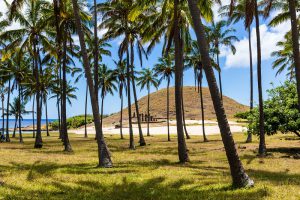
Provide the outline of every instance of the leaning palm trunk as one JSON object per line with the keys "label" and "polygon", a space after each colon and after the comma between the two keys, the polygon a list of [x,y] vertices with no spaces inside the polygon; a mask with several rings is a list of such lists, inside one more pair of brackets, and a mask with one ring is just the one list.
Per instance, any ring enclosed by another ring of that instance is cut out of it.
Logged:
{"label": "leaning palm trunk", "polygon": [[87,83],[86,89],[85,104],[85,132],[84,137],[87,138],[88,138],[87,129],[87,106],[88,92],[88,85]]}
{"label": "leaning palm trunk", "polygon": [[9,129],[9,113],[10,109],[9,108],[10,104],[10,100],[11,86],[11,80],[9,79],[8,91],[7,104],[6,119],[7,117],[6,122],[6,142],[10,142]]}
{"label": "leaning palm trunk", "polygon": [[219,68],[218,73],[219,83],[220,89],[221,101],[223,98],[223,94],[222,85],[221,70],[219,59],[219,53],[217,53],[217,63]]}
{"label": "leaning palm trunk", "polygon": [[111,155],[104,139],[103,132],[102,134],[101,128],[98,103],[97,100],[96,96],[94,92],[94,87],[93,80],[89,64],[89,61],[87,53],[86,46],[84,40],[84,36],[83,32],[80,18],[78,5],[77,0],[72,0],[76,26],[79,38],[81,49],[81,53],[83,58],[83,62],[85,73],[86,76],[90,94],[93,113],[95,128],[97,137],[98,149],[99,162],[99,166],[104,167],[112,167]]}
{"label": "leaning palm trunk", "polygon": [[171,141],[170,134],[169,118],[169,91],[170,83],[170,79],[168,76],[167,89],[167,123],[168,137],[168,141]]}
{"label": "leaning palm trunk", "polygon": [[[253,68],[252,53],[251,36],[251,31],[250,27],[248,27],[249,43],[249,48],[250,64],[250,113],[252,113],[253,107]],[[249,129],[248,131],[246,143],[251,143],[252,141],[252,133]]]}
{"label": "leaning palm trunk", "polygon": [[62,106],[61,110],[62,116],[62,123],[63,137],[64,151],[68,152],[72,152],[72,148],[69,140],[67,126],[67,122],[66,111],[67,113],[66,106],[67,97],[66,93],[67,81],[66,77],[67,65],[66,67],[67,61],[67,42],[66,33],[64,38],[63,45],[63,67],[62,71],[63,75],[63,79],[62,88],[63,88],[62,95]]}
{"label": "leaning palm trunk", "polygon": [[182,107],[182,91],[181,87],[182,87],[183,65],[183,40],[180,34],[179,21],[179,9],[178,11],[179,2],[178,0],[174,0],[174,32],[175,54],[175,98],[176,114],[177,128],[178,150],[179,161],[182,163],[188,162],[189,160],[188,152],[185,140],[183,128]]}
{"label": "leaning palm trunk", "polygon": [[204,27],[201,20],[200,11],[197,4],[196,0],[188,0],[189,7],[192,18],[195,31],[198,43],[200,50],[202,60],[208,83],[212,99],[218,122],[221,133],[222,140],[224,144],[227,157],[230,167],[234,187],[239,187],[252,186],[254,183],[248,176],[245,172],[242,164],[239,158],[237,151],[227,119],[217,84],[211,64],[209,53],[207,40],[206,39]]}
{"label": "leaning palm trunk", "polygon": [[263,96],[262,91],[263,93],[262,86],[261,67],[261,49],[260,32],[258,10],[257,1],[255,1],[255,13],[256,27],[257,47],[257,77],[258,83],[259,103],[259,135],[260,139],[259,148],[259,155],[261,156],[265,156],[266,154],[265,134],[264,131],[264,117],[263,100]]}
{"label": "leaning palm trunk", "polygon": [[17,126],[18,118],[18,116],[16,116],[14,128],[12,136],[12,138],[15,138]]}
{"label": "leaning palm trunk", "polygon": [[135,82],[134,71],[134,66],[133,68],[134,62],[134,55],[133,44],[132,42],[130,43],[131,49],[131,78],[133,90],[135,105],[137,120],[139,132],[139,140],[140,146],[145,146],[146,144],[142,131],[140,116],[139,111],[138,99],[137,98]]}
{"label": "leaning palm trunk", "polygon": [[289,9],[291,18],[291,28],[292,32],[293,50],[293,54],[295,66],[296,82],[297,86],[298,102],[298,108],[300,111],[300,64],[299,45],[299,37],[298,22],[296,10],[296,1],[294,0],[288,0],[289,5]]}
{"label": "leaning palm trunk", "polygon": [[98,41],[98,37],[97,16],[97,0],[94,0],[94,89],[95,87],[94,91],[96,96],[97,103],[99,104],[98,98],[99,86],[99,80],[98,76],[99,66],[98,61],[99,63],[99,58]]}
{"label": "leaning palm trunk", "polygon": [[[129,147],[131,149],[135,149],[133,133],[132,125],[132,121],[131,104],[131,100],[130,83],[130,77],[131,76],[127,75],[127,83],[128,87],[127,88],[128,104],[128,113],[129,129],[130,142]],[[131,74],[130,72],[129,55],[129,51],[127,46],[126,52],[127,72],[127,74]]]}
{"label": "leaning palm trunk", "polygon": [[182,116],[183,118],[182,117],[184,130],[186,137],[186,139],[190,139],[190,137],[187,130],[185,116],[184,102],[183,93],[183,82],[182,84],[182,88],[181,86],[182,90],[181,88],[182,92],[182,99],[181,97],[182,103]]}
{"label": "leaning palm trunk", "polygon": [[201,111],[202,125],[203,138],[204,142],[208,142],[208,140],[206,136],[205,129],[205,119],[204,108],[203,93],[202,87],[203,75],[203,70],[201,66],[199,77],[200,75],[200,80],[199,82],[200,86],[199,90],[200,94]]}

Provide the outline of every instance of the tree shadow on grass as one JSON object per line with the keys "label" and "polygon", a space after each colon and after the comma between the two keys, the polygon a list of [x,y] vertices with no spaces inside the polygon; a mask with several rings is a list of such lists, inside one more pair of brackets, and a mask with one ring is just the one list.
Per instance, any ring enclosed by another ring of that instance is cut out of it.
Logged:
{"label": "tree shadow on grass", "polygon": [[249,200],[258,200],[268,196],[268,191],[263,188],[240,189],[236,190],[227,185],[220,185],[202,186],[190,180],[182,179],[167,184],[164,177],[155,177],[151,179],[140,181],[128,181],[125,176],[121,182],[110,184],[92,181],[81,181],[71,184],[67,182],[50,182],[51,190],[46,187],[41,187],[44,189],[38,190],[33,190],[30,188],[24,189],[10,185],[6,185],[12,191],[4,196],[5,199],[61,199],[68,200],[81,199],[114,200],[166,200],[168,199],[175,200],[190,199],[188,200],[205,199],[211,199],[226,200],[230,199]]}
{"label": "tree shadow on grass", "polygon": [[271,182],[277,185],[280,184],[285,184],[300,185],[300,174],[293,174],[286,172],[288,171],[280,172],[273,172],[262,170],[256,170],[251,169],[247,170],[248,175],[258,181],[266,181]]}

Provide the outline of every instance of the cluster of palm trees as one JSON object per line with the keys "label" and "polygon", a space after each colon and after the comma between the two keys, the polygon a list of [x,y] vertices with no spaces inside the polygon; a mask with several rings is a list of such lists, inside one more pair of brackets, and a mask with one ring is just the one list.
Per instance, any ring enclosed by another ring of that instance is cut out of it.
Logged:
{"label": "cluster of palm trees", "polygon": [[[103,136],[103,120],[104,100],[107,94],[112,94],[117,90],[121,101],[120,134],[123,139],[122,124],[124,95],[127,95],[128,110],[129,148],[135,149],[133,129],[131,102],[133,95],[139,133],[139,145],[145,147],[146,143],[142,130],[136,87],[146,88],[148,92],[148,117],[150,113],[150,86],[157,88],[162,81],[167,81],[167,112],[168,138],[170,142],[169,119],[169,88],[174,76],[175,82],[175,100],[178,147],[178,156],[181,163],[189,162],[189,156],[185,138],[189,138],[185,123],[183,100],[183,78],[184,70],[190,68],[194,70],[195,90],[198,90],[201,101],[201,115],[204,142],[208,141],[205,134],[202,89],[204,74],[208,84],[230,168],[234,187],[252,186],[253,182],[247,175],[239,158],[226,116],[222,100],[222,85],[220,59],[221,48],[225,46],[231,49],[232,53],[236,52],[234,44],[238,39],[234,34],[236,29],[228,28],[230,24],[243,20],[249,34],[250,80],[250,109],[253,109],[253,69],[251,39],[251,25],[255,23],[257,44],[257,66],[260,120],[260,136],[259,155],[266,155],[262,90],[261,63],[260,16],[269,16],[271,11],[278,9],[282,11],[278,16],[271,20],[270,26],[274,26],[286,20],[291,19],[292,29],[278,45],[282,49],[272,54],[278,58],[272,67],[277,68],[279,73],[287,69],[290,77],[295,77],[299,95],[300,87],[299,34],[295,6],[299,3],[293,0],[267,0],[263,1],[249,0],[232,0],[230,4],[222,6],[219,12],[221,16],[226,16],[228,21],[213,22],[212,6],[221,1],[209,0],[113,0],[100,3],[94,0],[88,12],[85,0],[55,0],[51,2],[43,0],[15,0],[10,4],[5,1],[9,11],[0,23],[0,35],[1,57],[0,81],[2,104],[2,117],[6,116],[6,140],[9,141],[8,119],[10,114],[19,120],[20,143],[22,138],[21,127],[22,115],[27,113],[24,105],[31,99],[33,103],[32,115],[38,124],[34,125],[35,148],[42,148],[41,119],[43,107],[47,116],[47,101],[51,98],[56,99],[59,124],[59,132],[65,151],[72,151],[67,128],[67,103],[76,98],[75,91],[78,89],[74,86],[79,79],[84,77],[87,83],[85,112],[87,113],[87,98],[90,94],[98,147],[99,167],[112,167],[111,154]],[[143,68],[143,61],[161,41],[163,44],[161,58],[153,68],[144,68],[138,72],[135,68],[135,57]],[[116,68],[103,64],[103,55],[111,56],[109,40],[122,38],[118,50],[119,61],[114,61]],[[10,95],[16,89],[18,93],[17,99],[10,103]],[[21,26],[16,29],[9,28],[13,21]],[[247,142],[252,142],[252,133],[248,132]],[[99,38],[98,30],[105,30],[103,37]],[[76,78],[74,82],[67,80],[69,74]],[[79,36],[79,46],[74,39],[74,34]],[[4,94],[7,98],[7,105],[4,109]],[[196,39],[192,38],[191,29],[195,31]],[[77,61],[82,64],[83,68],[76,66]],[[215,75],[215,69],[218,73],[218,84]],[[148,119],[147,135],[150,135]]]}

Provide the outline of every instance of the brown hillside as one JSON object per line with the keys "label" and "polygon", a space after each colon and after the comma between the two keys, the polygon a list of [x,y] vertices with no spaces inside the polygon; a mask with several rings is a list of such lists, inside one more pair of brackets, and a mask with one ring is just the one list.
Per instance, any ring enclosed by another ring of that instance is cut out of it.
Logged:
{"label": "brown hillside", "polygon": [[[186,119],[193,119],[197,120],[201,119],[200,104],[200,98],[199,93],[191,86],[187,86],[183,88],[184,99],[185,113]],[[157,118],[166,118],[166,107],[167,99],[166,101],[167,93],[167,89],[162,89],[155,92],[150,95],[150,115],[151,115]],[[223,99],[226,112],[228,118],[233,118],[237,112],[242,112],[248,110],[247,106],[243,105],[228,97],[224,96]],[[203,88],[204,106],[206,119],[214,119],[216,118],[213,106],[208,88]],[[175,120],[175,105],[174,86],[170,90],[170,118]],[[143,96],[139,101],[140,113],[147,114],[147,96]],[[119,121],[120,113],[117,113],[109,117],[104,120],[104,123],[116,123]],[[128,119],[127,108],[123,110],[124,121]],[[135,112],[135,107],[136,106],[132,105],[132,113]]]}

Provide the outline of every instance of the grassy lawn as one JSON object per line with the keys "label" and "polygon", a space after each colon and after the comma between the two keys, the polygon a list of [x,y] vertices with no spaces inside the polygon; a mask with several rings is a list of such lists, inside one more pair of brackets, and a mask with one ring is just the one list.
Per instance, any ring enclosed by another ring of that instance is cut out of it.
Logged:
{"label": "grassy lawn", "polygon": [[25,144],[19,144],[15,139],[11,144],[4,143],[0,144],[1,157],[0,164],[0,178],[4,182],[0,188],[0,199],[116,199],[122,200],[129,199],[143,200],[148,199],[156,200],[161,199],[215,199],[219,200],[224,199],[246,200],[256,199],[286,199],[291,200],[300,198],[300,160],[295,160],[290,156],[300,151],[300,141],[292,135],[281,135],[267,137],[267,146],[271,155],[263,159],[256,157],[257,141],[251,144],[244,144],[245,137],[243,134],[234,134],[241,158],[248,174],[254,179],[256,184],[254,188],[234,190],[230,186],[231,180],[223,146],[219,136],[209,136],[210,143],[203,143],[200,137],[194,137],[187,141],[190,155],[191,163],[184,165],[178,164],[176,137],[172,138],[172,142],[166,142],[166,136],[146,137],[148,145],[142,148],[138,147],[135,151],[127,150],[128,140],[121,140],[116,136],[107,136],[107,141],[113,156],[114,168],[108,169],[96,168],[97,160],[96,143],[91,135],[89,139],[85,139],[80,135],[69,135],[74,151],[71,155],[62,152],[62,145],[55,135],[44,139],[44,148],[40,150],[33,149],[33,138],[24,138]]}

